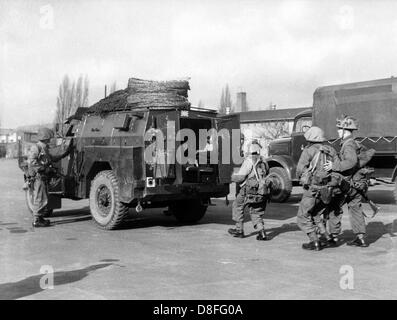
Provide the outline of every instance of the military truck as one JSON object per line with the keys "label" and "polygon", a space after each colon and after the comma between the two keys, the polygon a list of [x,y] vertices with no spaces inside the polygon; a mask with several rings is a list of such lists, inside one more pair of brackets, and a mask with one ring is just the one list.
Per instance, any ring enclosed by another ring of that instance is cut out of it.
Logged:
{"label": "military truck", "polygon": [[395,184],[394,198],[397,202],[397,85],[397,78],[391,78],[321,87],[315,90],[313,97],[313,107],[302,112],[296,116],[291,137],[272,141],[269,146],[269,164],[277,182],[272,201],[284,202],[288,199],[294,185],[298,185],[298,178],[296,174],[296,166],[303,148],[306,143],[303,134],[312,124],[318,126],[324,130],[328,143],[338,151],[340,150],[340,140],[337,134],[336,119],[343,114],[351,115],[359,120],[359,129],[355,134],[356,139],[366,147],[375,149],[376,153],[368,165],[376,170],[372,177],[383,183]]}
{"label": "military truck", "polygon": [[[63,150],[72,142],[74,147],[69,157],[63,159],[58,165],[59,175],[49,189],[50,199],[48,207],[50,215],[52,210],[61,208],[61,199],[66,198],[76,200],[89,198],[91,216],[100,228],[113,229],[118,228],[128,214],[129,208],[135,208],[138,213],[147,208],[158,208],[167,207],[176,219],[184,223],[192,223],[201,219],[205,214],[210,198],[226,197],[229,193],[230,178],[233,171],[234,163],[205,163],[195,161],[184,163],[168,160],[175,158],[183,142],[178,140],[174,133],[187,127],[195,132],[196,146],[199,146],[199,130],[203,129],[229,132],[233,129],[239,130],[239,120],[237,116],[220,116],[213,110],[199,109],[184,105],[171,105],[157,96],[152,105],[148,104],[143,94],[139,97],[141,103],[131,103],[132,99],[137,99],[135,87],[132,91],[128,88],[110,95],[88,109],[80,110],[70,118],[61,138],[59,148]],[[163,149],[149,149],[150,145],[156,143],[156,139],[163,139]],[[27,208],[32,208],[31,190],[27,190]],[[222,135],[214,143],[223,144]],[[219,148],[221,157],[223,148]],[[158,161],[159,157],[164,161]]]}

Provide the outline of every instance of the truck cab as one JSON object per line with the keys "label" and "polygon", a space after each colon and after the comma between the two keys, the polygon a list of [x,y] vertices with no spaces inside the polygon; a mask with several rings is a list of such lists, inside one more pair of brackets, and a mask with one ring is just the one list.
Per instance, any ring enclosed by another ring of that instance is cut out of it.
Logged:
{"label": "truck cab", "polygon": [[298,184],[298,178],[296,175],[296,166],[306,142],[304,134],[312,125],[312,109],[310,108],[301,112],[294,118],[293,130],[290,137],[276,139],[271,142],[270,141],[268,153],[269,154],[268,161],[270,169],[270,173],[273,179],[275,186],[272,193],[272,200],[276,202],[284,202],[289,198],[293,186]]}

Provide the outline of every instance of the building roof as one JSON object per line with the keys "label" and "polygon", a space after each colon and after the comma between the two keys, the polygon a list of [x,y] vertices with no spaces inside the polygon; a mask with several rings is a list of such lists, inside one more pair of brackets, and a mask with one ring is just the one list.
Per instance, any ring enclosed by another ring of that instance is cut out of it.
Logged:
{"label": "building roof", "polygon": [[15,133],[15,130],[13,129],[0,128],[0,135],[7,135],[7,134],[9,135]]}
{"label": "building roof", "polygon": [[252,111],[236,113],[240,115],[240,122],[243,123],[268,122],[266,121],[280,121],[293,120],[298,114],[302,112],[311,110],[311,108],[285,108],[287,109],[266,110]]}

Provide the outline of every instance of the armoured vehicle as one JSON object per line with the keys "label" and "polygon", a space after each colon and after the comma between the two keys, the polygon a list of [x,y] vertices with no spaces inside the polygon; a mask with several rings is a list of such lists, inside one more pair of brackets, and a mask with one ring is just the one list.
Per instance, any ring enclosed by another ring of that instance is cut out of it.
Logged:
{"label": "armoured vehicle", "polygon": [[[129,208],[134,207],[138,213],[146,208],[165,207],[181,222],[190,223],[196,222],[204,216],[210,198],[226,197],[229,193],[230,178],[233,171],[233,163],[203,163],[193,159],[189,162],[173,161],[183,149],[183,141],[179,141],[175,134],[181,129],[189,129],[194,132],[196,141],[187,140],[199,146],[199,129],[213,129],[224,134],[240,128],[238,116],[227,116],[221,117],[213,110],[199,109],[177,106],[154,106],[138,104],[129,105],[130,95],[122,96],[126,91],[119,91],[102,100],[101,108],[95,105],[89,109],[79,110],[69,120],[58,149],[64,150],[72,142],[74,146],[73,152],[58,164],[59,175],[49,187],[49,215],[53,209],[61,208],[61,199],[66,198],[76,200],[89,198],[91,215],[96,223],[103,229],[116,229],[127,215]],[[27,190],[27,205],[31,209],[31,191]],[[222,145],[224,139],[220,134],[213,143]],[[222,157],[222,147],[217,156]],[[19,166],[24,167],[23,158]],[[233,151],[226,148],[228,153]]]}
{"label": "armoured vehicle", "polygon": [[296,174],[296,166],[303,148],[306,142],[302,134],[312,125],[316,125],[323,129],[328,142],[339,152],[340,146],[340,140],[337,134],[336,119],[343,114],[351,115],[359,120],[359,129],[355,134],[356,140],[368,148],[376,149],[376,153],[368,165],[376,170],[372,177],[383,183],[395,184],[394,198],[397,202],[397,85],[397,78],[391,78],[321,87],[315,90],[313,97],[313,107],[302,112],[296,116],[292,133],[290,137],[272,141],[269,146],[269,163],[278,181],[272,200],[280,202],[286,201],[289,197],[293,186],[298,184],[298,178]]}

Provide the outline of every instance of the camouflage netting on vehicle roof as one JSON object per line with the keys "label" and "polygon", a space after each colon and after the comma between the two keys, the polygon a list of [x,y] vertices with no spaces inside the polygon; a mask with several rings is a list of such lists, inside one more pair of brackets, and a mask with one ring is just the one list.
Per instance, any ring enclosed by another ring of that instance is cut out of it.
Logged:
{"label": "camouflage netting on vehicle roof", "polygon": [[92,105],[88,110],[89,113],[101,113],[124,110],[130,110],[136,108],[141,108],[154,107],[158,108],[165,107],[173,107],[183,109],[190,109],[190,103],[187,98],[188,96],[189,84],[188,80],[159,81],[142,80],[134,78],[130,78],[126,89],[116,91],[105,98]]}

